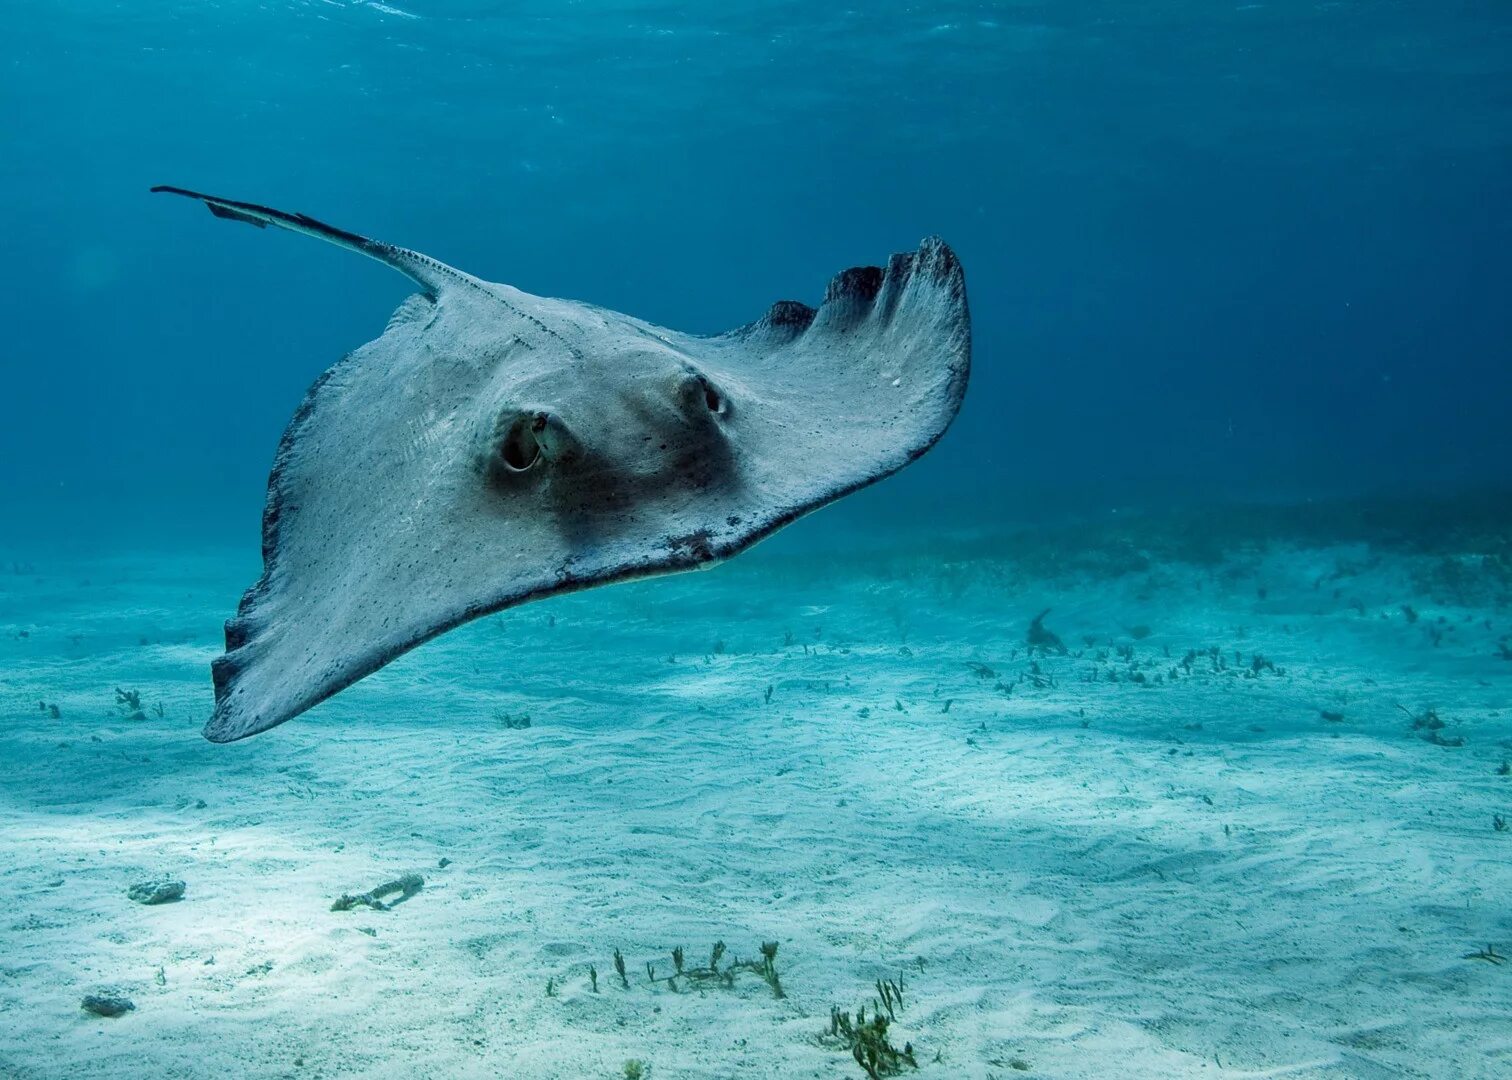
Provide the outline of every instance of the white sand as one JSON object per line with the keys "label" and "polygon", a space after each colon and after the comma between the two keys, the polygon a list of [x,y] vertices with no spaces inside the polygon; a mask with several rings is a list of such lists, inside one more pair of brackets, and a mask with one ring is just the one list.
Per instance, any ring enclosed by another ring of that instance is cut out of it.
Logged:
{"label": "white sand", "polygon": [[[1103,582],[1026,580],[997,563],[938,565],[925,558],[805,559],[776,544],[712,572],[565,597],[485,620],[427,646],[291,724],[232,747],[200,741],[219,624],[256,568],[237,556],[39,563],[34,574],[0,575],[0,1077],[620,1077],[625,1059],[644,1059],[652,1077],[861,1077],[845,1054],[816,1042],[833,1004],[855,1009],[877,978],[905,973],[905,1002],[892,1036],[918,1048],[921,1077],[1468,1077],[1512,1075],[1512,967],[1462,958],[1489,943],[1512,955],[1512,832],[1493,831],[1492,814],[1512,815],[1512,780],[1495,775],[1509,749],[1512,665],[1495,655],[1512,617],[1491,607],[1438,604],[1411,581],[1412,563],[1351,549],[1283,553],[1213,572],[1180,567]],[[777,938],[785,1000],[748,974],[731,990],[678,993],[646,984],[645,961],[667,971],[675,944],[701,962],[716,938],[744,956]],[[1160,687],[1085,681],[1095,650],[1128,643],[1165,672],[1191,647],[1264,654],[1284,672],[1202,674]],[[330,912],[331,900],[413,868],[426,888],[393,912]],[[1086,657],[1039,660],[1053,687],[1026,684],[1025,627],[1042,606],[1049,626]],[[148,908],[125,899],[129,884],[162,872],[189,883],[183,902]],[[1439,710],[1458,749],[1422,741],[1392,703]],[[116,1020],[83,1013],[80,997],[105,986],[126,991],[137,1010]],[[114,687],[136,688],[165,714],[129,722],[113,707]],[[609,957],[617,945],[629,960],[631,989],[619,987]],[[510,731],[494,715],[525,713],[532,726]]]}

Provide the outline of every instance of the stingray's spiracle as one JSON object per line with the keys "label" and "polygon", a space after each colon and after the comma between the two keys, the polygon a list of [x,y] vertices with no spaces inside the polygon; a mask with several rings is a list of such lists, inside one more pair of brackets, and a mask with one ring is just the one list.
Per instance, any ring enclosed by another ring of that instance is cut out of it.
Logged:
{"label": "stingray's spiracle", "polygon": [[579,442],[559,416],[547,410],[529,409],[503,414],[495,425],[495,444],[493,452],[494,472],[506,479],[534,472],[547,465],[560,466],[576,458],[581,450]]}
{"label": "stingray's spiracle", "polygon": [[520,416],[510,426],[500,447],[500,457],[507,469],[514,472],[524,472],[538,464],[543,456],[537,432],[545,429],[546,421],[544,413],[535,417]]}
{"label": "stingray's spiracle", "polygon": [[721,418],[729,416],[731,408],[729,398],[703,373],[689,369],[680,379],[678,393],[684,408],[691,416],[710,415]]}

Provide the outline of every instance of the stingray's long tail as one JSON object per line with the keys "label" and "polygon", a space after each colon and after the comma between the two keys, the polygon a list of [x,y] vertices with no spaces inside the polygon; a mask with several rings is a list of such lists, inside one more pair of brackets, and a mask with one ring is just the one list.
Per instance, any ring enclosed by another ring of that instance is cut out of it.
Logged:
{"label": "stingray's long tail", "polygon": [[469,275],[420,253],[369,238],[331,226],[304,214],[290,213],[261,205],[227,199],[168,185],[158,185],[149,189],[155,193],[169,193],[200,200],[216,216],[263,228],[269,225],[319,239],[383,262],[414,280],[431,299],[435,299],[446,284],[475,281]]}

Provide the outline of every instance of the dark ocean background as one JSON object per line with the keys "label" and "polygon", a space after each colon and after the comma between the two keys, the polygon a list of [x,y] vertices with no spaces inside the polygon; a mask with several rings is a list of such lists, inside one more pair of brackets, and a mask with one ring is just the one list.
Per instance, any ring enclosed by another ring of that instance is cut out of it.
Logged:
{"label": "dark ocean background", "polygon": [[188,202],[147,194],[150,184],[174,184],[310,214],[532,292],[590,300],[678,329],[712,333],[754,319],[777,297],[816,301],[831,274],[941,234],[966,265],[976,335],[973,382],[963,414],[937,452],[899,477],[829,512],[842,521],[942,522],[1160,502],[1428,494],[1505,487],[1512,455],[1512,303],[1512,8],[1497,2],[1063,2],[824,5],[805,3],[486,3],[479,0],[189,2],[50,0],[12,7],[0,56],[0,187],[5,203],[5,421],[0,430],[6,540],[111,539],[157,531],[254,539],[267,467],[281,429],[310,382],[347,350],[377,335],[409,284],[385,268],[301,238],[220,223]]}
{"label": "dark ocean background", "polygon": [[[0,27],[0,1080],[731,1080],[1051,1080],[1508,1080],[1512,1068],[1512,0],[1082,0],[838,4],[723,0],[11,0]],[[561,596],[626,551],[653,565],[702,550],[696,511],[658,504],[678,530],[634,540],[603,482],[547,488],[521,526],[468,545],[459,501],[435,530],[420,499],[354,497],[350,531],[318,514],[283,516],[279,564],[258,587],[266,473],[289,417],[321,372],[379,333],[414,285],[387,266],[289,232],[221,221],[162,184],[306,214],[532,293],[584,300],[681,331],[715,333],[756,320],[781,298],[817,303],[834,274],[942,236],[963,261],[975,332],[971,384],[957,422],[929,455],[713,571]],[[542,601],[490,611],[506,590]]]}

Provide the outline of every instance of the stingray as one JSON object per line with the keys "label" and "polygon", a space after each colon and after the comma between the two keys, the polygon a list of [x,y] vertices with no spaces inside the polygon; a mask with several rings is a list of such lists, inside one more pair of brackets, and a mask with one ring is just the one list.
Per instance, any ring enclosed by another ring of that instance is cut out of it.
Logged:
{"label": "stingray", "polygon": [[225,626],[226,652],[211,664],[216,706],[203,734],[214,743],[235,741],[286,722],[431,638],[479,616],[568,591],[706,566],[734,555],[810,511],[894,473],[931,449],[957,414],[969,378],[970,328],[963,273],[951,249],[934,237],[878,266],[851,268],[832,278],[819,308],[780,300],[755,322],[712,337],[681,333],[590,304],[537,296],[477,278],[422,254],[339,229],[302,215],[162,185],[151,189],[200,200],[219,218],[301,233],[384,262],[420,287],[395,310],[382,334],[320,375],[295,412],[275,453],[262,522],[263,572]]}

